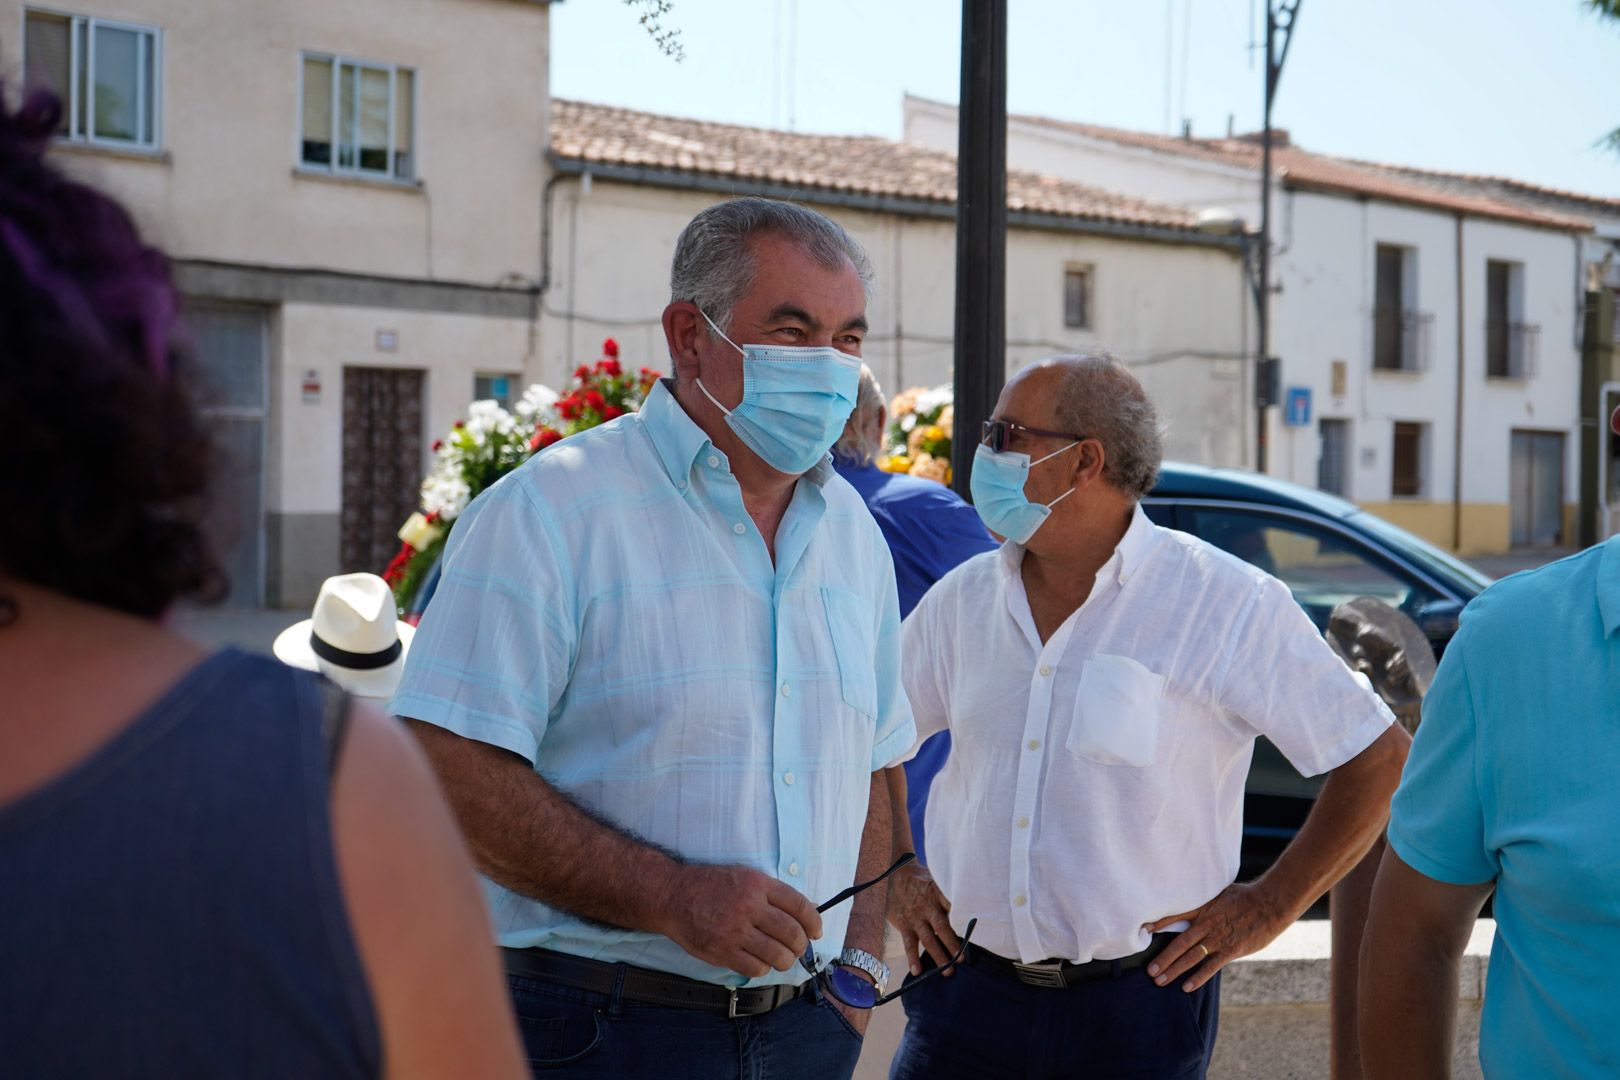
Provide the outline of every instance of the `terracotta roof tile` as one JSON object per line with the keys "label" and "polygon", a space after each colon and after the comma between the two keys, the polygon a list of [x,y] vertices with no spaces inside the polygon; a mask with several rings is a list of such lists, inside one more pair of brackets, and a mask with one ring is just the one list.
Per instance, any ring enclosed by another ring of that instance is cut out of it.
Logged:
{"label": "terracotta roof tile", "polygon": [[[769,182],[817,190],[954,205],[957,189],[957,163],[954,155],[874,136],[808,135],[662,115],[556,98],[552,99],[551,144],[554,157],[594,164],[634,166],[719,177],[740,182]],[[1022,170],[1008,170],[1008,209],[1067,218],[1192,232],[1196,227],[1196,214],[1183,208],[1164,205]]]}
{"label": "terracotta roof tile", "polygon": [[[1590,219],[1577,213],[1562,212],[1510,198],[1481,186],[1445,186],[1414,177],[1410,170],[1314,153],[1289,145],[1273,146],[1273,163],[1277,179],[1297,187],[1377,198],[1440,210],[1569,231],[1588,231],[1592,226]],[[1258,137],[1206,138],[1180,138],[1021,114],[1009,119],[1093,138],[1257,172],[1263,159]]]}

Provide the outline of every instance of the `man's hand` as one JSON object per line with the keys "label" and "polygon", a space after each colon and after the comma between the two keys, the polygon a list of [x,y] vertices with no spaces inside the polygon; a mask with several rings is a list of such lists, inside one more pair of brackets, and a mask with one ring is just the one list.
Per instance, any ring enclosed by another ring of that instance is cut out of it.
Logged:
{"label": "man's hand", "polygon": [[656,928],[696,958],[755,979],[772,970],[787,971],[797,963],[811,940],[821,936],[822,922],[812,903],[793,888],[755,870],[737,866],[681,864],[672,871],[667,891],[668,909],[662,926]]}
{"label": "man's hand", "polygon": [[1191,973],[1181,989],[1190,993],[1205,985],[1225,964],[1262,949],[1278,937],[1294,919],[1291,912],[1272,902],[1263,887],[1255,884],[1234,883],[1202,907],[1189,912],[1168,916],[1146,926],[1153,934],[1179,921],[1191,921],[1188,929],[1176,936],[1147,969],[1160,987]]}
{"label": "man's hand", "polygon": [[[902,868],[891,878],[888,920],[901,934],[910,970],[914,976],[922,973],[918,947],[933,959],[936,966],[943,968],[962,946],[949,923],[950,902],[940,890],[925,867],[914,862]],[[941,974],[948,978],[955,970],[947,967]]]}

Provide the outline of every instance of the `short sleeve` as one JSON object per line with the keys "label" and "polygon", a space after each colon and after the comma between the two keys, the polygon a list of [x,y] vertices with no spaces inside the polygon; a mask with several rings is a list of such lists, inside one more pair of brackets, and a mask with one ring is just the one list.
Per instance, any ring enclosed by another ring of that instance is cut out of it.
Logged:
{"label": "short sleeve", "polygon": [[440,584],[424,614],[405,663],[400,685],[389,708],[393,714],[431,723],[465,737],[497,746],[534,762],[551,713],[564,690],[576,646],[568,572],[547,519],[521,484],[528,478],[519,471],[477,498],[455,524],[446,548]]}
{"label": "short sleeve", "polygon": [[1432,879],[1455,885],[1482,883],[1496,878],[1498,869],[1495,853],[1485,847],[1484,811],[1477,774],[1477,727],[1467,669],[1466,634],[1452,640],[1423,704],[1422,717],[1398,789],[1392,801],[1388,840],[1400,858],[1415,870]]}
{"label": "short sleeve", "polygon": [[901,627],[893,565],[886,546],[874,527],[875,548],[882,569],[880,592],[883,598],[878,605],[878,622],[874,636],[875,643],[874,670],[878,699],[878,712],[871,766],[872,772],[899,763],[916,740],[912,713],[901,679]]}
{"label": "short sleeve", "polygon": [[1395,719],[1364,678],[1358,677],[1336,656],[1282,582],[1267,576],[1256,584],[1247,615],[1239,618],[1238,631],[1231,642],[1218,692],[1219,704],[1256,733],[1268,737],[1299,772],[1307,777],[1325,773],[1349,761],[1371,745]]}
{"label": "short sleeve", "polygon": [[939,655],[940,637],[934,631],[939,595],[934,593],[924,599],[905,621],[900,633],[903,681],[915,723],[915,741],[901,757],[908,761],[929,737],[949,728],[943,688],[944,659]]}

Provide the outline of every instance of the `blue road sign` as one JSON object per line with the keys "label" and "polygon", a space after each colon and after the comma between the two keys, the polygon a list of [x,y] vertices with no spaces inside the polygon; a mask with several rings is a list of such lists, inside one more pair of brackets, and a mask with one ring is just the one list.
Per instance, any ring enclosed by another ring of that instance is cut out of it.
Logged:
{"label": "blue road sign", "polygon": [[1310,388],[1289,387],[1286,394],[1286,402],[1285,421],[1288,426],[1297,427],[1308,426],[1311,421],[1311,392]]}

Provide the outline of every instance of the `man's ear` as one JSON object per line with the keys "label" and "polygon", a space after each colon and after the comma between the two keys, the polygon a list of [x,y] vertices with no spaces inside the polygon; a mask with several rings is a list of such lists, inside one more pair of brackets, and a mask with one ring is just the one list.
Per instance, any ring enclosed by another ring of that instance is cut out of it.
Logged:
{"label": "man's ear", "polygon": [[1102,443],[1096,439],[1084,439],[1076,446],[1075,487],[1085,487],[1101,480],[1105,466],[1106,452]]}
{"label": "man's ear", "polygon": [[696,378],[700,375],[699,338],[703,332],[702,322],[695,305],[688,302],[673,302],[664,309],[662,321],[670,356],[677,380]]}

